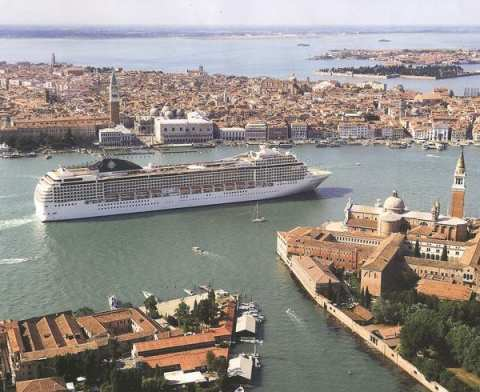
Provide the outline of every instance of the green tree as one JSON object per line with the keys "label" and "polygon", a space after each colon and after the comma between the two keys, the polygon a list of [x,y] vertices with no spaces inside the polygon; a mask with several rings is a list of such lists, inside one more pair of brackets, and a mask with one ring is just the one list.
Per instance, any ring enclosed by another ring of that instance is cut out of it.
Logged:
{"label": "green tree", "polygon": [[466,350],[463,363],[463,367],[468,371],[473,372],[477,375],[480,375],[480,336],[477,336],[469,345]]}
{"label": "green tree", "polygon": [[154,319],[158,319],[160,316],[157,309],[157,302],[155,298],[156,297],[152,295],[145,299],[144,304],[146,309],[149,316]]}
{"label": "green tree", "polygon": [[448,261],[448,252],[447,247],[448,246],[444,245],[441,256],[441,261]]}
{"label": "green tree", "polygon": [[86,383],[91,386],[96,385],[98,381],[101,376],[100,362],[97,357],[96,353],[93,351],[87,351],[81,354],[83,369],[83,375],[86,379]]}
{"label": "green tree", "polygon": [[106,382],[102,384],[100,388],[100,392],[112,392],[112,385],[110,383]]}
{"label": "green tree", "polygon": [[332,301],[334,298],[334,293],[332,285],[331,279],[329,279],[327,289],[327,291],[326,295],[328,299]]}
{"label": "green tree", "polygon": [[216,301],[216,298],[215,291],[212,289],[211,288],[208,294],[209,306],[209,313],[210,323],[212,323],[216,318],[217,313],[218,309]]}
{"label": "green tree", "polygon": [[175,311],[175,316],[180,326],[185,332],[189,330],[188,329],[191,323],[190,309],[188,305],[182,300]]}
{"label": "green tree", "polygon": [[368,286],[365,291],[364,304],[364,305],[366,308],[370,308],[372,299],[371,295],[369,291]]}
{"label": "green tree", "polygon": [[410,359],[415,358],[420,353],[425,354],[429,349],[441,348],[440,344],[444,342],[441,339],[444,333],[442,320],[440,319],[435,311],[431,309],[420,308],[408,316],[401,330],[400,338],[401,344],[401,353]]}
{"label": "green tree", "polygon": [[442,365],[437,359],[426,358],[420,361],[415,361],[415,363],[424,375],[428,381],[439,381],[441,373],[445,369]]}
{"label": "green tree", "polygon": [[467,351],[471,342],[475,339],[475,334],[472,328],[466,325],[461,324],[453,327],[448,333],[446,337],[446,341],[453,356],[458,365],[462,365],[463,362],[466,356]]}
{"label": "green tree", "polygon": [[418,239],[417,239],[415,243],[414,250],[414,256],[417,257],[421,257],[420,247]]}
{"label": "green tree", "polygon": [[212,351],[208,351],[206,355],[207,367],[208,370],[210,371],[214,370],[215,363],[215,359],[216,359],[215,355]]}
{"label": "green tree", "polygon": [[226,376],[227,372],[228,364],[227,360],[224,356],[220,356],[214,359],[214,368],[218,375],[218,376],[222,378]]}

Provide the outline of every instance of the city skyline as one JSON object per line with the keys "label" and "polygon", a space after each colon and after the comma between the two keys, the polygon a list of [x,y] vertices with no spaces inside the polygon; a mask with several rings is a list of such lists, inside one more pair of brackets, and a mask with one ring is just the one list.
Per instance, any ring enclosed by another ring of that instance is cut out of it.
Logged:
{"label": "city skyline", "polygon": [[[399,3],[392,0],[382,1],[358,1],[340,0],[333,3],[322,1],[300,0],[294,4],[285,0],[275,1],[268,0],[258,3],[252,0],[245,1],[240,4],[232,4],[225,0],[216,0],[194,4],[191,0],[181,0],[166,6],[152,0],[145,0],[138,2],[131,0],[107,0],[99,4],[91,0],[81,2],[50,0],[35,2],[27,0],[14,2],[10,0],[0,0],[0,7],[5,10],[0,17],[0,24],[9,25],[142,25],[185,26],[191,25],[200,26],[266,26],[289,25],[302,26],[387,25],[478,25],[476,16],[480,10],[480,4],[472,0],[458,0],[440,4],[434,0],[427,0],[420,3],[410,0]],[[135,17],[131,18],[133,9]]]}

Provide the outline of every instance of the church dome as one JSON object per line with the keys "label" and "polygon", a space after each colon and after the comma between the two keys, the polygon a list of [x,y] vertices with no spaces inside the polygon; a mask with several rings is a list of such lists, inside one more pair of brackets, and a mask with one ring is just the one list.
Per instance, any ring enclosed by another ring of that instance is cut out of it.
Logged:
{"label": "church dome", "polygon": [[380,215],[380,220],[383,222],[393,223],[394,222],[399,222],[402,218],[401,216],[395,213],[390,211],[386,211]]}
{"label": "church dome", "polygon": [[389,211],[397,213],[403,213],[405,209],[405,205],[403,200],[399,197],[397,192],[395,191],[394,191],[391,196],[386,199],[384,203],[384,209],[385,211]]}

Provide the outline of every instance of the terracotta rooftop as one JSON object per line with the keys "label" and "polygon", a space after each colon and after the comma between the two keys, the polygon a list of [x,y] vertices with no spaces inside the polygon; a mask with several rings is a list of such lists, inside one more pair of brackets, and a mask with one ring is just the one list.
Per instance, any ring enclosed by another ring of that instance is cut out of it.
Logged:
{"label": "terracotta rooftop", "polygon": [[139,362],[145,363],[150,368],[160,367],[161,368],[177,366],[184,371],[191,371],[206,366],[207,362],[206,358],[209,351],[214,353],[213,354],[217,357],[223,356],[228,359],[229,349],[227,348],[217,348],[214,347],[210,348],[206,348],[198,349],[176,353],[167,354],[148,357],[143,357],[139,358]]}
{"label": "terracotta rooftop", "polygon": [[469,300],[471,296],[472,290],[466,286],[458,284],[453,284],[449,282],[424,279],[421,279],[417,284],[417,291],[420,293],[431,296],[435,296],[442,300],[446,300],[465,301]]}
{"label": "terracotta rooftop", "polygon": [[16,392],[60,392],[67,391],[66,386],[64,380],[58,377],[48,377],[50,378],[36,379],[34,380],[20,381],[16,383]]}
{"label": "terracotta rooftop", "polygon": [[308,256],[293,256],[293,258],[298,264],[300,266],[307,272],[312,279],[316,281],[317,284],[328,284],[329,282],[334,283],[339,281],[336,276],[325,268],[323,268],[318,264],[312,258]]}
{"label": "terracotta rooftop", "polygon": [[187,347],[191,345],[206,344],[215,345],[215,335],[212,333],[203,333],[194,335],[186,336],[181,336],[162,339],[150,341],[135,343],[132,350],[136,350],[139,355],[152,351],[172,349],[176,349],[180,350],[184,347]]}
{"label": "terracotta rooftop", "polygon": [[404,238],[402,234],[396,233],[398,234],[392,234],[381,242],[381,243],[369,257],[367,261],[363,264],[362,269],[377,271],[383,271],[386,266],[392,261],[399,251]]}

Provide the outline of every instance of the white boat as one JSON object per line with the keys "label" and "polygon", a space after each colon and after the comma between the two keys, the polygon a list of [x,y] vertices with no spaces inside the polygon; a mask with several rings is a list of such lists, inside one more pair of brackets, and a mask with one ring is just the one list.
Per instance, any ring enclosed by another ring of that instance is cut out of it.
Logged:
{"label": "white boat", "polygon": [[427,150],[436,149],[436,147],[435,143],[431,142],[427,142],[423,144],[422,147],[423,150]]}
{"label": "white boat", "polygon": [[10,151],[10,147],[5,143],[1,143],[0,146],[0,153],[6,152]]}
{"label": "white boat", "polygon": [[154,296],[155,295],[147,291],[143,290],[142,293],[145,299],[147,299],[151,297],[154,297],[156,300],[156,297]]}
{"label": "white boat", "polygon": [[195,247],[192,247],[192,251],[194,254],[201,255],[205,255],[206,253],[206,251],[197,246],[193,246]]}
{"label": "white boat", "polygon": [[263,344],[263,340],[254,338],[242,337],[239,338],[240,342],[245,343],[255,344],[259,344],[261,345]]}
{"label": "white boat", "polygon": [[236,392],[245,392],[245,391],[244,387],[240,385],[241,386],[239,386],[233,391]]}
{"label": "white boat", "polygon": [[116,310],[120,308],[120,302],[115,295],[112,295],[108,297],[108,303],[111,311],[112,310]]}
{"label": "white boat", "polygon": [[211,285],[199,285],[199,288],[205,291],[206,292],[210,292],[211,288],[212,289],[210,286]]}
{"label": "white boat", "polygon": [[330,174],[326,171],[309,168],[291,153],[261,146],[259,151],[253,151],[218,161],[158,166],[150,165],[143,167],[125,160],[114,158],[105,158],[91,165],[72,167],[63,167],[49,172],[41,178],[35,190],[34,199],[37,217],[42,221],[58,221],[173,209],[263,200],[283,197],[316,189]]}
{"label": "white boat", "polygon": [[436,142],[435,144],[435,148],[439,151],[441,151],[445,150],[447,146],[446,143]]}
{"label": "white boat", "polygon": [[261,223],[266,221],[265,217],[259,215],[259,204],[257,201],[255,212],[255,216],[253,220],[251,221],[254,223]]}

